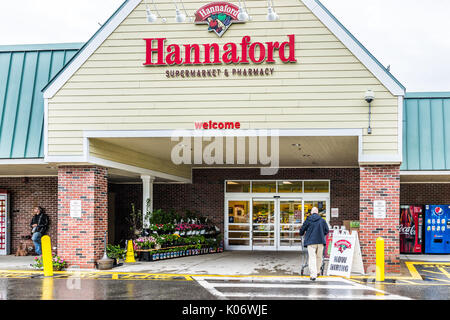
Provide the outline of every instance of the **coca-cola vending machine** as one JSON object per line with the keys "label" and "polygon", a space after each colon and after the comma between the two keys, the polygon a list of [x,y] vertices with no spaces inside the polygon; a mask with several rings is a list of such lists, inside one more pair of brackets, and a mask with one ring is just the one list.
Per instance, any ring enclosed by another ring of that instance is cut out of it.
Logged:
{"label": "coca-cola vending machine", "polygon": [[422,253],[423,243],[423,206],[415,206],[411,205],[409,206],[401,206],[400,221],[399,229],[400,237],[400,253]]}
{"label": "coca-cola vending machine", "polygon": [[0,255],[10,255],[10,233],[9,202],[9,193],[5,190],[0,190]]}

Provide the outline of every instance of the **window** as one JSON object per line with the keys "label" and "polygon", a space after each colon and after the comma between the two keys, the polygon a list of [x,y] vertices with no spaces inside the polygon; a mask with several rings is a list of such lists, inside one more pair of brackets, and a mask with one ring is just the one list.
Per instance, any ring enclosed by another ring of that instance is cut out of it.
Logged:
{"label": "window", "polygon": [[281,193],[301,193],[303,188],[302,185],[302,181],[278,181],[278,192]]}
{"label": "window", "polygon": [[304,184],[304,192],[307,193],[329,193],[329,182],[327,181],[305,181]]}
{"label": "window", "polygon": [[233,193],[249,193],[250,191],[250,181],[227,181],[226,186],[226,192]]}
{"label": "window", "polygon": [[226,193],[267,193],[274,193],[285,194],[284,197],[288,196],[288,194],[317,193],[325,194],[330,192],[330,182],[321,180],[288,180],[274,180],[270,181],[266,180],[256,180],[248,181],[230,180],[226,181]]}
{"label": "window", "polygon": [[275,181],[253,181],[252,184],[252,192],[255,193],[276,193],[276,185]]}

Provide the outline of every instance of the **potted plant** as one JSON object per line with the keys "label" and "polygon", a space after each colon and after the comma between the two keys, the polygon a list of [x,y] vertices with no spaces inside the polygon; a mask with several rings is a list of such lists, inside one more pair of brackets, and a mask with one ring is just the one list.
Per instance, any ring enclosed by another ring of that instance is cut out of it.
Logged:
{"label": "potted plant", "polygon": [[[65,268],[67,267],[67,262],[63,259],[60,257],[56,255],[53,255],[52,258],[53,271],[60,271]],[[35,257],[34,262],[35,263],[31,264],[31,267],[42,270],[43,268],[43,263],[42,256],[38,257]]]}
{"label": "potted plant", "polygon": [[156,247],[159,248],[165,248],[166,244],[166,240],[165,237],[161,236],[162,237],[158,237],[156,240],[157,245],[160,245]]}
{"label": "potted plant", "polygon": [[120,259],[124,259],[125,255],[125,249],[123,249],[119,246],[121,245],[113,245],[109,244],[106,249],[107,255],[110,259],[114,259],[114,266],[118,266],[119,265],[119,261]]}

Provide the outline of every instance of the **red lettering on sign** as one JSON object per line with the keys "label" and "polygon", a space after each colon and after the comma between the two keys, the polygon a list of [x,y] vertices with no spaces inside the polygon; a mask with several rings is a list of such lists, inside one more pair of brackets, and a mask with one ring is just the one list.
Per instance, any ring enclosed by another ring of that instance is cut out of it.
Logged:
{"label": "red lettering on sign", "polygon": [[[297,62],[295,55],[295,35],[288,35],[289,40],[281,43],[277,42],[267,42],[263,43],[259,42],[251,43],[251,36],[244,36],[240,44],[240,56],[238,50],[238,44],[229,42],[220,47],[218,43],[202,44],[189,44],[181,46],[177,44],[171,44],[165,47],[166,38],[146,38],[146,60],[144,64],[146,66],[179,65],[192,65],[223,64],[248,64],[249,60],[255,64],[259,64],[264,62],[271,63],[275,63],[276,51],[278,51],[278,56],[281,61],[287,63],[292,63]],[[200,61],[201,50],[204,49],[204,61]],[[182,51],[182,46],[184,50],[184,57]],[[156,63],[154,60],[156,54]]]}

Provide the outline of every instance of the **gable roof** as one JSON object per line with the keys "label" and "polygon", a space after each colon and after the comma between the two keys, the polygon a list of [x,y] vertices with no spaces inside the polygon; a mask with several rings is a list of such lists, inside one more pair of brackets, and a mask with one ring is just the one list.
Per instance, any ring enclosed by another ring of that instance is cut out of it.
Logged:
{"label": "gable roof", "polygon": [[450,170],[450,92],[433,92],[431,93],[407,93],[404,103],[403,118],[403,162],[401,166],[401,171],[439,171]]}
{"label": "gable roof", "polygon": [[0,158],[7,159],[43,158],[44,118],[44,100],[41,90],[54,75],[58,73],[83,45],[78,43],[68,43],[66,44],[26,45],[0,46]]}
{"label": "gable roof", "polygon": [[[301,0],[312,12],[366,67],[393,95],[402,96],[405,94],[405,87],[363,46],[323,5],[319,0]],[[43,90],[44,94],[44,98],[52,98],[72,76],[84,63],[101,45],[140,3],[143,0],[126,0],[110,18],[84,46],[80,51],[66,66]],[[142,19],[146,19],[143,15]]]}

